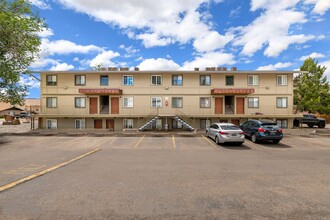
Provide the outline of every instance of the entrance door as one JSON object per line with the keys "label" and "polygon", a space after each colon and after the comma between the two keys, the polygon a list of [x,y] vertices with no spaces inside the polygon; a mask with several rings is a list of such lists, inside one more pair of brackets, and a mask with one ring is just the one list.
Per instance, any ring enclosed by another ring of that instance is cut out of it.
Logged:
{"label": "entrance door", "polygon": [[97,129],[102,129],[102,119],[94,119],[94,128]]}
{"label": "entrance door", "polygon": [[215,114],[223,114],[223,98],[221,97],[216,97],[215,100]]}
{"label": "entrance door", "polygon": [[90,100],[90,114],[97,114],[97,98],[95,97],[91,97]]}
{"label": "entrance door", "polygon": [[119,98],[117,97],[112,97],[111,100],[111,114],[119,114]]}
{"label": "entrance door", "polygon": [[236,114],[244,114],[244,98],[240,97],[236,98]]}
{"label": "entrance door", "polygon": [[106,122],[106,129],[108,129],[112,131],[114,131],[114,119],[107,119]]}
{"label": "entrance door", "polygon": [[231,119],[231,123],[237,125],[239,125],[239,119]]}

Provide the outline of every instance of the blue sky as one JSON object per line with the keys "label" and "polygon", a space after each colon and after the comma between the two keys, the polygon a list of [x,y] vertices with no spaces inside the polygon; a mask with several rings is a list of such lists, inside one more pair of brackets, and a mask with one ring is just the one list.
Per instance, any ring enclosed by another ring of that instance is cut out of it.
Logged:
{"label": "blue sky", "polygon": [[[174,0],[127,0],[123,1],[113,0],[30,0],[35,10],[39,11],[39,15],[46,21],[49,27],[39,34],[42,42],[41,46],[40,59],[31,64],[30,69],[35,71],[44,70],[88,70],[97,65],[123,67],[138,67],[142,70],[166,69],[171,70],[193,70],[195,66],[203,69],[208,66],[225,66],[229,68],[235,66],[240,70],[297,70],[302,64],[304,59],[310,56],[317,59],[320,64],[328,67],[327,76],[330,80],[330,0]],[[39,83],[28,78],[22,78],[22,82],[31,86],[29,96],[31,98],[39,97]]]}

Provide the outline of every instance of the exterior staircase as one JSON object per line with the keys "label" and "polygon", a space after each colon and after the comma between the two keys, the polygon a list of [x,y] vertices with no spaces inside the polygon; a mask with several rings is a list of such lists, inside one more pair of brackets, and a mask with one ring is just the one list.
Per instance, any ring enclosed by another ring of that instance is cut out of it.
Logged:
{"label": "exterior staircase", "polygon": [[144,130],[149,126],[160,117],[156,116],[154,117],[150,120],[145,123],[144,125],[139,128],[139,131],[143,131]]}
{"label": "exterior staircase", "polygon": [[189,123],[185,121],[181,118],[178,116],[174,116],[173,119],[174,119],[178,122],[182,123],[183,127],[187,128],[189,130],[194,131],[195,130]]}

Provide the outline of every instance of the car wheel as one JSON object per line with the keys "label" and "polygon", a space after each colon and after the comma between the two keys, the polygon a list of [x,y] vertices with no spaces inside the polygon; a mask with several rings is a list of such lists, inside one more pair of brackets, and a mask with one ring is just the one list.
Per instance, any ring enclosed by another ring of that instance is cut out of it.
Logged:
{"label": "car wheel", "polygon": [[312,124],[308,124],[308,128],[309,127],[311,128],[315,126]]}
{"label": "car wheel", "polygon": [[257,138],[255,134],[252,134],[251,136],[251,140],[254,144],[255,143],[257,142]]}
{"label": "car wheel", "polygon": [[219,142],[219,139],[216,135],[215,140],[215,142],[218,146]]}
{"label": "car wheel", "polygon": [[277,144],[281,141],[279,140],[273,140],[273,142],[272,140],[273,144]]}
{"label": "car wheel", "polygon": [[318,128],[324,128],[325,127],[325,123],[319,123]]}

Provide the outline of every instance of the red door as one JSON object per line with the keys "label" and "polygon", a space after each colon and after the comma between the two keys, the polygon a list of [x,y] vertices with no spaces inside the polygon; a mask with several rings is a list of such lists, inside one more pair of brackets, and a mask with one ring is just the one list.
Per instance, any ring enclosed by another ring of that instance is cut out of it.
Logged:
{"label": "red door", "polygon": [[114,119],[107,119],[106,122],[106,129],[108,129],[112,131],[114,131]]}
{"label": "red door", "polygon": [[239,96],[236,100],[236,114],[244,114],[244,98],[240,97]]}
{"label": "red door", "polygon": [[223,98],[221,97],[216,97],[215,100],[215,114],[223,114]]}
{"label": "red door", "polygon": [[91,97],[90,100],[90,114],[97,114],[97,98],[95,97]]}
{"label": "red door", "polygon": [[112,97],[111,100],[111,114],[119,114],[119,98],[117,97]]}
{"label": "red door", "polygon": [[102,119],[94,119],[94,128],[97,129],[102,129]]}

